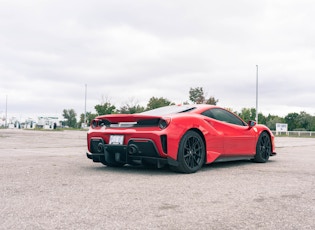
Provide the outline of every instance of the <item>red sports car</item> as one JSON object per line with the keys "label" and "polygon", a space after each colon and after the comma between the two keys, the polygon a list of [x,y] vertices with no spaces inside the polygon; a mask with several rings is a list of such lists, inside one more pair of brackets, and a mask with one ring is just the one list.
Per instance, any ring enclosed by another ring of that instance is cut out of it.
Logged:
{"label": "red sports car", "polygon": [[218,161],[250,159],[256,162],[264,162],[268,161],[269,157],[276,154],[273,134],[266,126],[257,124],[253,121],[245,122],[239,117],[225,109],[211,105],[201,105],[191,105],[167,106],[136,114],[115,114],[99,116],[92,121],[87,136],[87,142],[88,148],[87,157],[95,162],[100,162],[108,166],[118,167],[127,164],[134,165],[143,164],[141,165],[162,167],[168,164],[172,170],[185,173],[193,173],[200,169],[203,165]]}

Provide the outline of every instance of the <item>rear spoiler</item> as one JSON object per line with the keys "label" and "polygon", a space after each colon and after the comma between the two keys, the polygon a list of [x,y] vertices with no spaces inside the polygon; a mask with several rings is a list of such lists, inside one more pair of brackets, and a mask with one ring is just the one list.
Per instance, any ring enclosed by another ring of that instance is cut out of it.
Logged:
{"label": "rear spoiler", "polygon": [[92,128],[103,127],[114,127],[112,128],[119,127],[140,127],[157,126],[161,128],[161,129],[165,129],[168,125],[169,124],[171,119],[169,118],[164,118],[160,116],[145,115],[139,114],[113,114],[111,115],[107,115],[99,116],[92,120],[91,125]]}
{"label": "rear spoiler", "polygon": [[112,123],[129,122],[137,122],[140,120],[146,120],[159,119],[163,117],[159,116],[145,115],[139,114],[112,114],[108,115],[105,115],[99,116],[94,119],[99,120],[106,120]]}

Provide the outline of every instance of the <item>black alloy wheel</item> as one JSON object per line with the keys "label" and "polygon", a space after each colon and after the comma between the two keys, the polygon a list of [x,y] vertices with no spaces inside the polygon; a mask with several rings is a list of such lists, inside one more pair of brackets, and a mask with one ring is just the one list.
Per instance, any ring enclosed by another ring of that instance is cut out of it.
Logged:
{"label": "black alloy wheel", "polygon": [[199,170],[203,165],[205,161],[205,146],[204,142],[202,138],[197,132],[193,131],[188,131],[182,138],[179,145],[178,156],[178,161],[179,165],[175,167],[170,167],[173,169],[180,172],[187,173],[193,173]]}
{"label": "black alloy wheel", "polygon": [[259,137],[257,142],[256,149],[256,154],[254,158],[254,161],[259,163],[263,163],[267,162],[271,154],[272,149],[271,142],[269,135],[265,132],[263,132]]}

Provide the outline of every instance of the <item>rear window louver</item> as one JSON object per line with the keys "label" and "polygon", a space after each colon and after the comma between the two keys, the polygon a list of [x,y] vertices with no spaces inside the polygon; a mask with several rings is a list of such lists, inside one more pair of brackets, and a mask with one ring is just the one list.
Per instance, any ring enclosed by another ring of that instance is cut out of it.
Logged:
{"label": "rear window louver", "polygon": [[[125,122],[111,123],[107,120],[104,120],[102,121],[103,125],[108,126],[106,127],[119,128],[138,127],[149,127],[158,126],[159,120],[160,119],[144,119],[146,120],[141,120],[134,122]],[[103,122],[104,121],[106,122]]]}

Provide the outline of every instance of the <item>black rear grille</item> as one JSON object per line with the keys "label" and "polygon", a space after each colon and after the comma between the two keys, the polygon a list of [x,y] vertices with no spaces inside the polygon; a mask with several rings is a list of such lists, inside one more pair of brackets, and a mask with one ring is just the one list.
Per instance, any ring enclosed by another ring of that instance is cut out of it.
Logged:
{"label": "black rear grille", "polygon": [[154,157],[158,157],[159,155],[159,154],[155,145],[152,140],[145,140],[141,139],[139,140],[133,139],[135,140],[131,140],[128,142],[128,146],[136,146],[137,150],[133,155],[134,156],[143,156]]}
{"label": "black rear grille", "polygon": [[103,139],[91,139],[90,146],[92,147],[90,147],[91,149],[91,153],[104,153],[104,143]]}
{"label": "black rear grille", "polygon": [[106,126],[108,126],[112,128],[119,128],[124,127],[122,128],[131,127],[151,127],[158,126],[158,124],[160,119],[143,119],[145,120],[141,120],[130,122],[115,122],[106,124]]}
{"label": "black rear grille", "polygon": [[147,119],[145,120],[140,120],[138,121],[136,126],[138,127],[142,127],[143,125],[143,127],[148,126],[146,127],[153,126],[158,126],[159,119]]}

